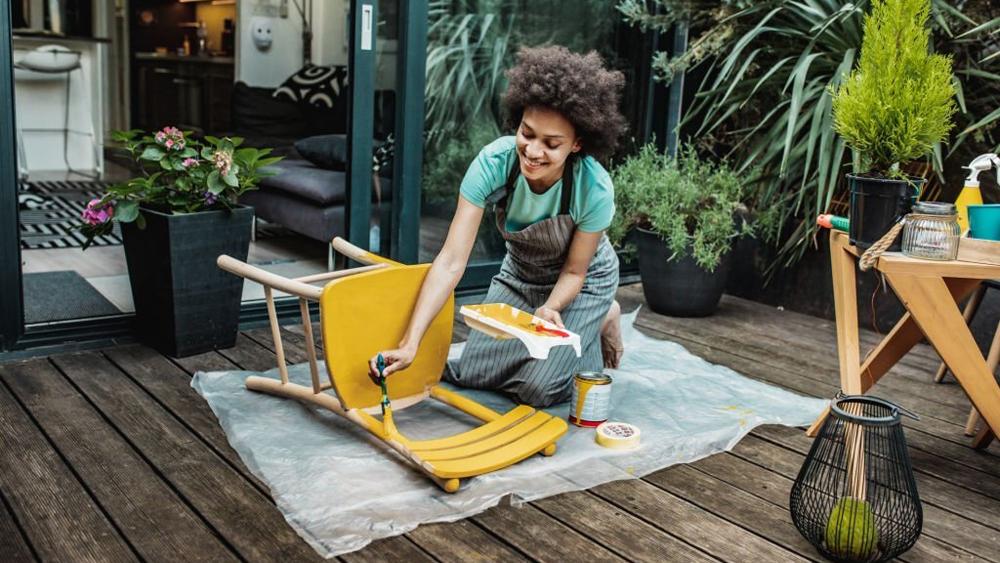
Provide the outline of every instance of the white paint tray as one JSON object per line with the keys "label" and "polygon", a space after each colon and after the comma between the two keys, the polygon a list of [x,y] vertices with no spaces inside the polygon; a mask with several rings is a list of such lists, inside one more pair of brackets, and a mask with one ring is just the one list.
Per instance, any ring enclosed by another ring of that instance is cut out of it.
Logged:
{"label": "white paint tray", "polygon": [[537,359],[547,359],[551,348],[563,345],[572,346],[578,358],[582,353],[579,335],[533,315],[504,303],[489,303],[491,304],[469,305],[461,307],[460,312],[468,326],[498,339],[518,339],[526,346],[531,357]]}

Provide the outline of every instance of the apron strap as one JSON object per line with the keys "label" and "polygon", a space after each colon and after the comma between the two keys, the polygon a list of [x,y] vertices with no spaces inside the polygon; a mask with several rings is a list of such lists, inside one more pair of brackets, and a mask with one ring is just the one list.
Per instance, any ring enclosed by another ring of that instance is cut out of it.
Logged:
{"label": "apron strap", "polygon": [[564,167],[562,182],[561,201],[559,215],[568,215],[574,187],[573,184],[573,171],[576,158],[575,153],[571,153],[567,158]]}

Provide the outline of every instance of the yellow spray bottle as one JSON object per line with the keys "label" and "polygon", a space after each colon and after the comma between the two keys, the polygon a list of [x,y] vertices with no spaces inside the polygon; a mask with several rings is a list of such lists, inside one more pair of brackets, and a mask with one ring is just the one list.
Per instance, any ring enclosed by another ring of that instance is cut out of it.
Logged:
{"label": "yellow spray bottle", "polygon": [[962,232],[969,230],[968,205],[975,205],[983,203],[978,176],[980,172],[991,169],[995,164],[1000,169],[1000,157],[992,153],[988,153],[975,157],[968,166],[964,167],[970,171],[963,188],[955,202],[958,213],[958,219]]}

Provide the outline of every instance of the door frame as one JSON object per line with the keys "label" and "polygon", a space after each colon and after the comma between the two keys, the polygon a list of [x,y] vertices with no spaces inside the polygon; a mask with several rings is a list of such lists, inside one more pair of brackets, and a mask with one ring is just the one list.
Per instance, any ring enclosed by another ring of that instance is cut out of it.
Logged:
{"label": "door frame", "polygon": [[4,9],[0,15],[0,147],[7,147],[0,150],[0,350],[12,349],[24,333],[23,310],[23,298],[21,278],[21,260],[18,223],[16,145],[14,99],[14,85],[12,51],[12,11],[10,2],[3,2]]}

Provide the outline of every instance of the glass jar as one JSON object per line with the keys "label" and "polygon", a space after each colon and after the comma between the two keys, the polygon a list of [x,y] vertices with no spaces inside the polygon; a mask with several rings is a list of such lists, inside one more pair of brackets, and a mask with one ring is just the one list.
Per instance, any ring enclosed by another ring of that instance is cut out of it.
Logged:
{"label": "glass jar", "polygon": [[950,203],[928,202],[917,202],[914,206],[911,214],[907,216],[903,229],[902,250],[903,254],[909,257],[936,260],[953,260],[957,257],[960,232],[955,205]]}

